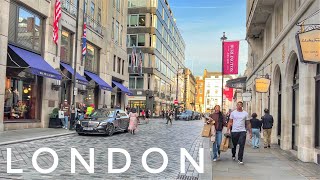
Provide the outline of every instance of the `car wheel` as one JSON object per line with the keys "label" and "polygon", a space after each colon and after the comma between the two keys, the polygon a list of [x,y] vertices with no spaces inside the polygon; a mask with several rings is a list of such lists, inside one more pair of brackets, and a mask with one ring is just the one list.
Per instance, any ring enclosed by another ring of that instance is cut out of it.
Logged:
{"label": "car wheel", "polygon": [[106,128],[106,134],[110,136],[112,136],[113,135],[115,131],[114,126],[113,124],[108,124]]}

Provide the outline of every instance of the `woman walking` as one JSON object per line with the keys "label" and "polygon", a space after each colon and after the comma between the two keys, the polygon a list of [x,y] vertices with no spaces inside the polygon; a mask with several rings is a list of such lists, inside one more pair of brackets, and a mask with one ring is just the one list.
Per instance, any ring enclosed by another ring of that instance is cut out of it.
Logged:
{"label": "woman walking", "polygon": [[250,121],[252,129],[252,147],[253,149],[258,148],[259,148],[260,142],[260,135],[262,123],[263,122],[258,119],[257,118],[257,114],[255,113],[252,114],[252,119]]}
{"label": "woman walking", "polygon": [[149,119],[151,115],[151,111],[147,109],[146,112],[146,117],[145,121],[146,119],[146,124],[150,123],[149,122]]}
{"label": "woman walking", "polygon": [[138,114],[135,108],[132,108],[131,112],[129,113],[129,117],[130,121],[128,129],[132,135],[133,133],[134,135],[136,128],[137,130],[138,122]]}

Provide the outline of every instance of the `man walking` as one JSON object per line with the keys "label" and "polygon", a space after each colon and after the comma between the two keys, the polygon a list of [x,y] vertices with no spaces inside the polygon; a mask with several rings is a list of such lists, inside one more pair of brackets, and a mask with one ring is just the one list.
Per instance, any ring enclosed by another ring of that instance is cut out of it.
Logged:
{"label": "man walking", "polygon": [[244,149],[246,141],[246,124],[250,134],[250,138],[252,137],[250,120],[247,112],[243,110],[243,103],[238,101],[237,105],[237,109],[231,113],[228,125],[227,132],[230,132],[230,129],[232,125],[232,129],[231,136],[233,144],[232,155],[232,159],[236,161],[236,148],[238,143],[239,145],[238,158],[238,162],[239,164],[243,164],[243,159]]}
{"label": "man walking", "polygon": [[269,113],[269,111],[270,110],[266,109],[264,110],[265,114],[262,118],[262,124],[264,140],[264,148],[270,148],[271,142],[271,135],[273,124],[273,115],[272,117]]}

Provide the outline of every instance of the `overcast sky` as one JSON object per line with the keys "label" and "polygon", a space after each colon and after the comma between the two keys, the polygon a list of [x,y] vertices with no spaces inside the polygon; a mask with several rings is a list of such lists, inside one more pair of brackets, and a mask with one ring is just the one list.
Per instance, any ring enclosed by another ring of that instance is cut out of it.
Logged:
{"label": "overcast sky", "polygon": [[202,75],[204,69],[211,71],[217,71],[221,72],[221,56],[222,52],[220,39],[224,31],[229,40],[242,40],[240,43],[239,71],[242,75],[244,72],[247,60],[247,42],[244,41],[246,32],[246,1],[242,0],[169,0],[170,7],[171,7],[179,29],[186,43],[186,49],[185,56],[186,54],[185,64],[192,70],[195,75]]}

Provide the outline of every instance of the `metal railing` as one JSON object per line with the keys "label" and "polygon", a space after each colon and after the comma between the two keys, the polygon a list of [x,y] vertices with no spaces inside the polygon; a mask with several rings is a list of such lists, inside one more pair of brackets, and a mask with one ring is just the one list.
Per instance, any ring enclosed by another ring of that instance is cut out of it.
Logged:
{"label": "metal railing", "polygon": [[76,18],[77,16],[77,11],[76,13],[77,8],[75,3],[74,5],[71,1],[72,0],[62,0],[61,3],[61,8],[67,12],[71,15]]}

